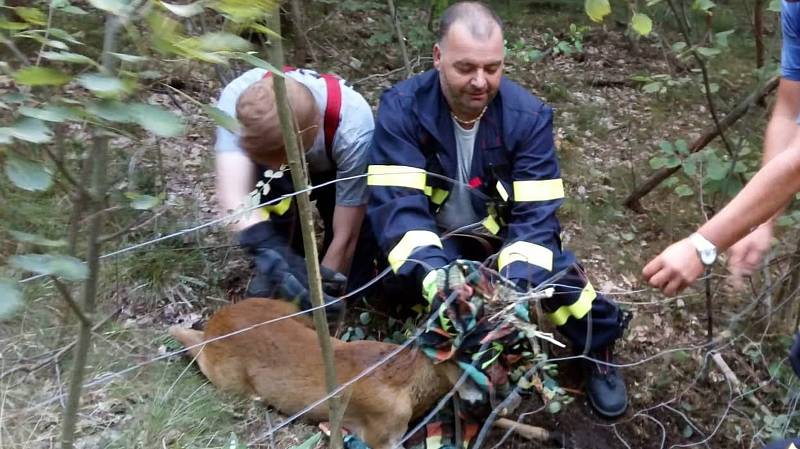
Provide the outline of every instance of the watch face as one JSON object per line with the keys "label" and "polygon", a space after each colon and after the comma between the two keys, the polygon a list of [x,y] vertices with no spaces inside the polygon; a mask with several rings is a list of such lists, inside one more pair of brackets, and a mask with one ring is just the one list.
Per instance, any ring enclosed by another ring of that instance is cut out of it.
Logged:
{"label": "watch face", "polygon": [[716,251],[712,249],[708,249],[700,252],[700,257],[702,262],[707,265],[713,264],[716,258]]}

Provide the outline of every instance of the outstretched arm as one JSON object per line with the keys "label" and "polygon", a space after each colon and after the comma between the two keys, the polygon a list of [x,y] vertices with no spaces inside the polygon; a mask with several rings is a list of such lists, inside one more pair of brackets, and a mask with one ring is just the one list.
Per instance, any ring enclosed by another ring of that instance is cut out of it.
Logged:
{"label": "outstretched arm", "polygon": [[327,251],[322,260],[322,265],[339,272],[345,274],[349,273],[363,219],[365,214],[366,206],[356,206],[354,207],[337,205],[334,210],[333,217],[333,236]]}
{"label": "outstretched arm", "polygon": [[[225,152],[216,154],[216,170],[217,198],[221,215],[226,215],[243,207],[255,184],[255,166],[244,153],[236,152]],[[257,213],[253,211],[241,215],[231,223],[231,230],[238,232],[260,221]]]}
{"label": "outstretched arm", "polygon": [[[758,172],[738,195],[721,211],[697,231],[713,243],[721,252],[725,250],[755,227],[776,214],[800,189],[800,138],[795,137],[785,151],[780,152]],[[670,246],[648,264],[643,271],[644,278],[652,285],[663,290],[668,295],[674,295],[702,275],[703,268],[694,247],[688,240],[684,239]]]}
{"label": "outstretched arm", "polygon": [[[800,129],[797,124],[797,118],[800,113],[800,82],[788,79],[782,78],[779,85],[776,104],[766,131],[764,141],[764,152],[762,165],[766,165],[774,158],[789,147],[786,143],[793,141]],[[743,275],[749,275],[759,266],[771,244],[774,224],[782,211],[782,206],[775,214],[731,247],[728,252],[728,266],[733,276],[733,281],[738,282]]]}

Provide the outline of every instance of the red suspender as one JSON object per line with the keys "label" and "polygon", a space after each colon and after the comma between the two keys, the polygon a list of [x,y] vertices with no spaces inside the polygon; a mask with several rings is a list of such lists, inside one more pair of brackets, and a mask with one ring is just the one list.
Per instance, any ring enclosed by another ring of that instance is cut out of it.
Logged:
{"label": "red suspender", "polygon": [[327,96],[326,107],[324,118],[324,124],[325,146],[329,161],[334,161],[332,153],[334,139],[340,120],[340,116],[342,100],[341,87],[339,82],[339,78],[331,74],[320,74],[326,83]]}
{"label": "red suspender", "polygon": [[[340,78],[334,75],[324,73],[319,76],[325,81],[327,94],[326,107],[323,124],[324,128],[325,148],[328,159],[333,163],[333,143],[340,121],[342,97],[340,82]],[[296,70],[293,66],[283,66],[284,73]],[[267,71],[263,78],[271,77],[271,72]]]}

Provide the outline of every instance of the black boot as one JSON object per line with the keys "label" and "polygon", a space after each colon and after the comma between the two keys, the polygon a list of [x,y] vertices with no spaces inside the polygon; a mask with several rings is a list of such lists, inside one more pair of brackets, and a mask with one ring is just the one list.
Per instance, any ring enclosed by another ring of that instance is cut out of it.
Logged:
{"label": "black boot", "polygon": [[[626,385],[619,368],[590,360],[583,360],[586,377],[585,382],[586,393],[590,403],[596,412],[603,417],[611,419],[621,416],[627,408],[628,402]],[[602,362],[613,363],[613,352],[611,346],[591,352],[587,356]]]}

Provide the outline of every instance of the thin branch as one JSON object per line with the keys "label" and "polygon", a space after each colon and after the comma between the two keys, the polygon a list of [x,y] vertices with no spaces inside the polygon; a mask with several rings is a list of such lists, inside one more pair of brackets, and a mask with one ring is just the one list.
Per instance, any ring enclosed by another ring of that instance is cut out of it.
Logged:
{"label": "thin branch", "polygon": [[500,418],[495,421],[493,425],[499,428],[513,431],[528,440],[544,442],[551,442],[553,439],[551,432],[544,428],[525,424],[505,418]]}
{"label": "thin branch", "polygon": [[[84,186],[77,182],[69,169],[65,165],[63,159],[59,158],[48,146],[44,145],[42,147],[53,162],[61,178],[63,178],[69,184],[78,191],[78,195],[88,195],[88,193],[84,187]],[[60,146],[61,142],[59,138],[60,133],[57,130],[56,135],[57,142]]]}
{"label": "thin branch", "polygon": [[764,29],[763,31],[764,19],[763,21],[764,0],[756,0],[755,3],[753,15],[754,25],[753,33],[755,42],[756,56],[756,68],[760,69],[764,66],[765,60]]}
{"label": "thin branch", "polygon": [[[742,384],[736,375],[722,357],[722,355],[718,352],[712,352],[712,359],[716,365],[733,387],[734,392],[740,395],[742,394]],[[750,394],[745,396],[750,403],[756,407],[766,416],[774,416],[772,412],[752,394]]]}
{"label": "thin branch", "polygon": [[101,236],[99,241],[103,244],[116,239],[128,233],[133,232],[145,226],[165,213],[168,209],[164,208],[144,220],[140,218],[133,220],[121,229],[113,234]]}
{"label": "thin branch", "polygon": [[398,42],[407,76],[409,77],[413,75],[405,43],[405,39],[397,16],[397,11],[393,0],[387,0],[390,14],[395,30]]}
{"label": "thin branch", "polygon": [[9,40],[4,34],[0,33],[0,40],[15,56],[18,59],[26,66],[30,66],[31,64],[30,60],[20,51],[13,41]]}
{"label": "thin branch", "polygon": [[686,43],[691,49],[692,54],[700,67],[703,79],[705,95],[711,116],[717,128],[718,133],[730,157],[734,157],[732,146],[725,135],[721,126],[718,111],[717,113],[716,105],[713,99],[710,86],[710,80],[706,63],[692,43],[689,26],[689,24],[684,5],[682,0],[679,0],[681,5],[683,15],[680,15],[675,7],[674,0],[668,0],[668,4],[676,19],[679,23],[679,27]]}
{"label": "thin branch", "polygon": [[296,41],[295,63],[299,65],[305,64],[308,56],[315,63],[317,59],[312,46],[309,41],[308,35],[304,29],[304,17],[301,5],[301,0],[290,0],[290,7],[292,19],[293,31]]}
{"label": "thin branch", "polygon": [[48,16],[46,25],[45,30],[44,38],[41,45],[36,58],[35,66],[39,66],[42,58],[41,54],[44,50],[47,44],[46,44],[49,38],[52,22],[55,2],[50,0],[48,10]]}
{"label": "thin branch", "polygon": [[92,323],[90,319],[84,312],[74,299],[66,285],[54,276],[51,276],[52,281],[64,300],[76,315],[81,322],[82,323],[87,326],[92,326]]}

